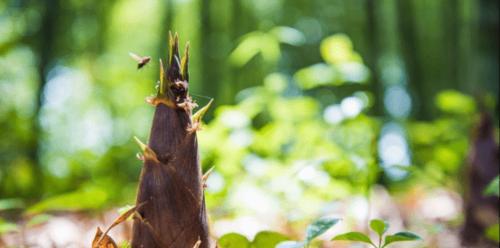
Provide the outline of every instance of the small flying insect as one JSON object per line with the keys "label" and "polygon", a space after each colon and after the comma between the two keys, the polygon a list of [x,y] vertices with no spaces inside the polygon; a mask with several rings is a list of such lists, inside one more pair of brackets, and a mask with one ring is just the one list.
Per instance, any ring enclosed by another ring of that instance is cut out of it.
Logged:
{"label": "small flying insect", "polygon": [[140,69],[150,62],[151,58],[150,56],[140,56],[134,53],[130,52],[129,53],[129,54],[133,59],[137,61],[138,65],[137,64],[137,69]]}

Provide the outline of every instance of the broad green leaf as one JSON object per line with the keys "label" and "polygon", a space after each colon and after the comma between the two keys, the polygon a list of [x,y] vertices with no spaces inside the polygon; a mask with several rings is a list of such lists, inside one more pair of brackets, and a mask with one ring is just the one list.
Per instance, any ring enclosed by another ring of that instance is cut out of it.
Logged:
{"label": "broad green leaf", "polygon": [[279,243],[289,239],[286,236],[277,232],[267,231],[264,231],[257,233],[252,243],[252,248],[273,248]]}
{"label": "broad green leaf", "polygon": [[245,248],[250,247],[250,243],[246,237],[240,234],[236,233],[230,233],[223,235],[217,242],[219,248]]}
{"label": "broad green leaf", "polygon": [[497,242],[498,243],[500,243],[500,235],[499,224],[497,223],[487,228],[485,232],[485,236],[490,239]]}
{"label": "broad green leaf", "polygon": [[489,196],[495,195],[496,196],[500,196],[500,179],[498,175],[496,178],[491,181],[487,187],[484,192],[484,195]]}
{"label": "broad green leaf", "polygon": [[307,244],[315,238],[319,236],[325,232],[334,225],[340,221],[340,219],[334,218],[322,218],[315,221],[307,227],[306,232],[306,236],[305,240],[306,244]]}
{"label": "broad green leaf", "polygon": [[305,247],[305,246],[304,242],[290,241],[285,241],[280,243],[275,247],[278,248],[301,248]]}
{"label": "broad green leaf", "polygon": [[370,239],[369,237],[362,233],[358,232],[350,232],[335,236],[332,240],[354,241],[358,242],[362,242],[370,244],[376,247]]}
{"label": "broad green leaf", "polygon": [[380,238],[385,232],[386,232],[389,226],[388,223],[383,220],[378,219],[374,219],[370,221],[370,228],[378,234]]}
{"label": "broad green leaf", "polygon": [[418,235],[408,232],[398,232],[398,233],[391,235],[386,236],[384,244],[381,248],[385,247],[390,244],[396,242],[408,241],[412,241],[421,240],[421,239]]}

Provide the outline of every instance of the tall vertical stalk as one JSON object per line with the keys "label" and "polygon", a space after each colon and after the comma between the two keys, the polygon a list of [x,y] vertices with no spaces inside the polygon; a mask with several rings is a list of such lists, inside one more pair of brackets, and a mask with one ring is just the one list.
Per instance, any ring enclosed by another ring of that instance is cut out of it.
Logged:
{"label": "tall vertical stalk", "polygon": [[167,247],[171,248],[182,247],[193,247],[197,242],[202,241],[200,247],[210,247],[201,171],[198,154],[198,149],[196,133],[199,128],[202,115],[207,111],[208,105],[201,109],[195,114],[191,113],[196,104],[191,99],[188,92],[189,81],[188,68],[189,47],[187,44],[183,58],[179,56],[178,34],[174,36],[170,35],[169,55],[168,64],[166,68],[160,62],[160,80],[156,96],[147,100],[155,107],[155,111],[148,146],[139,141],[142,152],[140,157],[144,163],[141,173],[136,203],[137,212],[133,227],[132,247]]}

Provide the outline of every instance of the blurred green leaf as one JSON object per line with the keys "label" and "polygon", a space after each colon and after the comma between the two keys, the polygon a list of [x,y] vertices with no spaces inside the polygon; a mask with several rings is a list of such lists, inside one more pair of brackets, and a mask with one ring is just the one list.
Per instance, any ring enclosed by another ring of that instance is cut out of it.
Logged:
{"label": "blurred green leaf", "polygon": [[24,204],[23,200],[18,198],[12,198],[8,199],[0,199],[0,211],[13,209],[17,209],[24,208],[25,205]]}
{"label": "blurred green leaf", "polygon": [[61,210],[82,210],[97,209],[103,207],[107,200],[108,196],[106,191],[100,188],[96,187],[89,187],[77,191],[51,197],[43,200],[28,208],[27,211],[28,214],[33,214],[42,212],[46,211]]}
{"label": "blurred green leaf", "polygon": [[295,73],[294,78],[303,89],[310,89],[321,86],[330,85],[336,86],[341,85],[344,83],[340,78],[339,74],[335,68],[329,65],[322,63],[318,63],[299,70]]}
{"label": "blurred green leaf", "polygon": [[498,242],[496,243],[500,243],[500,234],[499,223],[498,223],[488,227],[485,231],[485,235],[488,239]]}
{"label": "blurred green leaf", "polygon": [[320,48],[321,54],[324,60],[329,63],[334,64],[342,63],[344,62],[355,61],[360,59],[359,55],[353,53],[353,48],[352,43],[348,36],[341,34],[337,34],[326,38],[321,42]]}
{"label": "blurred green leaf", "polygon": [[484,193],[485,196],[490,196],[494,195],[496,196],[500,196],[500,179],[498,175],[497,175],[489,184],[485,190]]}
{"label": "blurred green leaf", "polygon": [[464,94],[454,90],[447,90],[439,93],[436,98],[436,104],[439,109],[444,112],[456,114],[470,114],[474,112],[476,108],[474,100],[470,97]]}
{"label": "blurred green leaf", "polygon": [[0,218],[0,234],[2,234],[10,232],[18,231],[19,230],[19,226],[17,224],[6,221]]}
{"label": "blurred green leaf", "polygon": [[358,232],[350,232],[335,236],[332,240],[333,240],[341,241],[339,240],[348,241],[362,242],[367,243],[375,247],[376,247],[370,239],[369,237],[362,233]]}
{"label": "blurred green leaf", "polygon": [[229,56],[229,60],[235,65],[239,67],[243,66],[251,60],[255,56],[260,53],[265,61],[274,63],[279,59],[280,53],[279,40],[273,35],[261,32],[252,32],[244,36],[242,40]]}
{"label": "blurred green leaf", "polygon": [[269,32],[274,35],[275,35],[280,42],[285,43],[296,46],[303,45],[306,39],[303,33],[296,29],[290,27],[282,26],[277,26],[279,27],[275,27]]}
{"label": "blurred green leaf", "polygon": [[388,223],[386,221],[378,219],[374,219],[370,221],[370,228],[376,232],[379,236],[380,238],[386,232],[389,227]]}
{"label": "blurred green leaf", "polygon": [[130,248],[131,246],[129,242],[127,241],[123,241],[120,245],[121,248]]}
{"label": "blurred green leaf", "polygon": [[412,241],[421,240],[421,238],[415,234],[408,232],[399,232],[392,235],[388,235],[385,237],[385,241],[383,246],[382,247],[382,248],[385,247],[390,244],[396,242],[408,241]]}
{"label": "blurred green leaf", "polygon": [[253,241],[252,242],[252,247],[255,248],[273,248],[279,243],[288,239],[289,238],[282,234],[277,232],[267,231],[263,231],[258,233],[257,233]]}
{"label": "blurred green leaf", "polygon": [[306,235],[305,242],[306,244],[310,243],[313,239],[319,236],[325,232],[340,221],[341,220],[337,218],[333,218],[325,217],[317,220],[310,224],[306,229]]}
{"label": "blurred green leaf", "polygon": [[218,243],[218,247],[223,248],[246,248],[250,247],[250,243],[246,237],[240,234],[236,233],[229,233],[224,235],[216,242]]}
{"label": "blurred green leaf", "polygon": [[27,227],[30,227],[42,224],[48,221],[53,216],[46,214],[39,214],[30,218],[29,220],[26,224]]}

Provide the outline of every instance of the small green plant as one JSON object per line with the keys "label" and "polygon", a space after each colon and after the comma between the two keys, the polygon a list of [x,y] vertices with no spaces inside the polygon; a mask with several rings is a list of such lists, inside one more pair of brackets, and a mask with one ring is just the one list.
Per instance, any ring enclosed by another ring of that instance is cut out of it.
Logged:
{"label": "small green plant", "polygon": [[342,234],[336,236],[331,240],[336,241],[341,240],[345,241],[349,241],[362,242],[367,243],[376,248],[383,248],[395,242],[422,240],[419,236],[413,233],[409,232],[400,232],[390,235],[386,235],[384,240],[383,236],[389,227],[388,223],[382,220],[376,219],[370,221],[370,228],[377,233],[378,237],[378,243],[377,245],[366,235],[360,232],[350,232]]}
{"label": "small green plant", "polygon": [[315,221],[309,225],[306,229],[306,238],[302,241],[287,241],[279,243],[275,248],[298,248],[309,247],[309,244],[316,238],[327,231],[329,229],[340,221],[340,219],[334,218],[328,218],[324,217],[326,218],[321,218]]}

